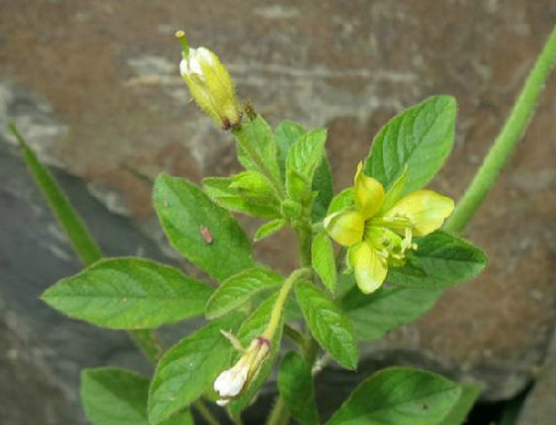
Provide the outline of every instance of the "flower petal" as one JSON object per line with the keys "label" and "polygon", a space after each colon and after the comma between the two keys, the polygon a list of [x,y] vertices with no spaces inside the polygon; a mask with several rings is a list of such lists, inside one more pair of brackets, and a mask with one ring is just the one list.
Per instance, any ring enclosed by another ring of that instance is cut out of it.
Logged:
{"label": "flower petal", "polygon": [[359,212],[348,209],[327,216],[324,220],[324,225],[325,229],[331,238],[341,245],[346,246],[350,246],[362,240],[365,225],[363,217]]}
{"label": "flower petal", "polygon": [[353,267],[356,281],[358,286],[363,293],[368,294],[372,293],[381,286],[385,279],[388,271],[386,262],[370,244],[364,242],[349,249],[349,264]]}
{"label": "flower petal", "polygon": [[379,210],[382,204],[384,197],[384,189],[381,183],[377,180],[371,177],[364,175],[362,171],[362,163],[360,162],[358,166],[354,181],[355,203],[357,209],[360,210],[362,215],[365,220],[376,214]]}
{"label": "flower petal", "polygon": [[223,398],[232,398],[238,395],[243,388],[247,379],[249,368],[240,360],[235,366],[230,369],[223,371],[217,378],[214,383],[214,390],[219,393],[219,396]]}
{"label": "flower petal", "polygon": [[424,236],[440,228],[445,220],[452,212],[454,208],[454,200],[430,190],[419,190],[408,195],[403,198],[391,209],[384,216],[388,218],[399,216],[409,218],[413,226],[413,231],[415,236]]}

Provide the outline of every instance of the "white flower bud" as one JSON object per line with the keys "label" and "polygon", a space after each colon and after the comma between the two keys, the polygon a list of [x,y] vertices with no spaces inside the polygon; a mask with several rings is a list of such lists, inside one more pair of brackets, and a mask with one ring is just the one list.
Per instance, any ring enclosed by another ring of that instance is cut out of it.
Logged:
{"label": "white flower bud", "polygon": [[180,73],[182,77],[195,75],[204,81],[205,81],[205,76],[201,65],[202,63],[210,67],[214,66],[214,60],[212,55],[210,51],[203,47],[195,49],[189,47],[189,52],[188,59],[182,59],[180,63]]}
{"label": "white flower bud", "polygon": [[204,47],[190,48],[184,32],[179,30],[176,34],[182,45],[182,59],[179,65],[180,73],[190,90],[192,96],[200,107],[219,125],[224,129],[228,130],[240,124],[241,118],[241,112],[236,98],[234,88],[229,73],[214,53]]}
{"label": "white flower bud", "polygon": [[217,378],[214,383],[214,390],[219,393],[220,397],[229,399],[238,395],[241,391],[247,379],[249,370],[249,365],[245,363],[245,361],[240,360],[235,366],[230,369],[223,371]]}
{"label": "white flower bud", "polygon": [[258,337],[253,339],[249,347],[241,358],[233,367],[222,372],[216,379],[214,383],[214,389],[219,395],[221,399],[217,401],[218,405],[223,406],[227,405],[231,399],[237,397],[246,386],[257,374],[262,364],[266,358],[270,350],[270,342],[266,339],[262,337]]}

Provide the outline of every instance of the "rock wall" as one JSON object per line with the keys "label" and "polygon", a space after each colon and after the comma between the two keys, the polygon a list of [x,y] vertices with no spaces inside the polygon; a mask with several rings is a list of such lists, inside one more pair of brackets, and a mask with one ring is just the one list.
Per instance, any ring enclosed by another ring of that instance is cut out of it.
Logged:
{"label": "rock wall", "polygon": [[[13,403],[0,403],[0,424],[24,425],[43,417],[45,423],[79,423],[75,391],[80,367],[111,361],[114,352],[124,353],[116,360],[139,365],[123,335],[101,331],[68,320],[47,309],[36,299],[41,290],[79,267],[20,162],[3,123],[13,118],[44,161],[62,170],[60,176],[109,253],[136,254],[175,259],[164,244],[150,205],[151,180],[162,171],[199,181],[203,176],[222,175],[238,169],[230,137],[217,129],[192,104],[176,69],[180,52],[172,33],[184,27],[192,44],[210,46],[231,71],[241,97],[248,100],[275,125],[282,118],[296,119],[308,126],[327,126],[330,134],[328,149],[338,190],[350,184],[356,163],[367,154],[373,135],[396,112],[436,93],[456,95],[459,107],[456,143],[452,157],[432,187],[459,198],[499,129],[531,65],[556,19],[556,4],[551,0],[418,1],[354,0],[347,2],[324,0],[265,2],[251,0],[199,2],[191,0],[156,2],[145,0],[4,0],[0,5],[0,295],[0,370],[0,380],[21,382],[22,392],[7,390]],[[419,322],[394,332],[383,341],[364,348],[370,362],[399,361],[435,368],[452,376],[487,380],[485,399],[498,400],[513,396],[529,382],[545,359],[556,316],[556,131],[556,77],[552,75],[527,135],[466,234],[490,255],[489,268],[479,280],[447,291],[439,305]],[[293,268],[292,237],[286,232],[257,246],[257,257],[285,271]],[[41,390],[42,397],[33,399],[37,409],[28,409],[27,392]],[[252,232],[258,223],[243,219],[245,226]]]}

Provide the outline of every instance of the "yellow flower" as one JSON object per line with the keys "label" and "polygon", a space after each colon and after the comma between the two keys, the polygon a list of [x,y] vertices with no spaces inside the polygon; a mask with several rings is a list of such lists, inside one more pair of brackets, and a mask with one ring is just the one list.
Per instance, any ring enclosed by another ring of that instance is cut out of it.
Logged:
{"label": "yellow flower", "polygon": [[182,45],[182,59],[179,66],[181,75],[188,86],[192,96],[200,107],[219,125],[226,130],[238,125],[241,119],[241,112],[236,99],[233,85],[229,73],[214,53],[204,47],[190,48],[184,32],[179,30],[176,34]]}
{"label": "yellow flower", "polygon": [[407,251],[418,248],[412,240],[413,236],[424,236],[440,228],[445,220],[454,210],[454,201],[431,190],[418,190],[399,199],[406,175],[400,178],[386,194],[380,181],[362,174],[362,163],[359,163],[354,182],[354,206],[329,215],[324,219],[324,226],[329,235],[338,243],[349,248],[347,259],[349,267],[353,269],[357,284],[363,293],[371,293],[380,287],[386,278],[389,266],[403,265]]}

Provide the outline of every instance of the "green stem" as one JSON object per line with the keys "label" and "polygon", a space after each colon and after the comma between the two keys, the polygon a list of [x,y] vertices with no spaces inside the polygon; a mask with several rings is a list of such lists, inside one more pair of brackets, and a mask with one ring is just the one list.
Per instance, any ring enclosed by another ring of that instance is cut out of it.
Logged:
{"label": "green stem", "polygon": [[311,267],[312,261],[312,227],[307,223],[303,222],[296,226],[295,229],[299,248],[300,262],[303,267]]}
{"label": "green stem", "polygon": [[242,126],[232,131],[238,142],[248,156],[256,165],[259,170],[266,178],[273,188],[280,201],[286,200],[287,196],[285,189],[281,181],[278,180],[268,167],[263,159],[252,145],[245,135]]}
{"label": "green stem", "polygon": [[273,407],[267,421],[267,425],[283,425],[288,423],[289,417],[286,407],[282,398],[277,396]]}
{"label": "green stem", "polygon": [[284,306],[288,295],[296,281],[305,276],[310,275],[311,271],[307,268],[303,268],[294,271],[285,281],[281,288],[276,301],[271,312],[271,316],[267,327],[261,336],[271,341],[276,331],[281,323]]}
{"label": "green stem", "polygon": [[22,152],[23,158],[39,189],[45,197],[52,212],[60,225],[66,234],[73,247],[74,251],[82,263],[87,267],[102,258],[102,253],[98,245],[89,232],[86,225],[73,207],[71,203],[59,186],[54,177],[50,172],[39,160],[29,145],[27,144],[14,123],[8,123],[8,128],[16,139]]}
{"label": "green stem", "polygon": [[164,351],[163,345],[157,332],[150,329],[143,330],[136,330],[128,331],[128,334],[131,339],[150,362],[154,364],[159,360]]}
{"label": "green stem", "polygon": [[201,399],[200,399],[193,403],[193,407],[196,409],[206,422],[210,425],[220,425],[220,422],[216,419],[208,408],[205,404]]}
{"label": "green stem", "polygon": [[235,425],[243,425],[243,422],[240,414],[236,416],[233,416],[235,417],[230,416],[234,424]]}
{"label": "green stem", "polygon": [[543,88],[556,59],[556,26],[552,32],[528,77],[522,90],[502,130],[497,137],[482,165],[457,206],[453,214],[446,224],[445,229],[452,232],[461,232],[472,218],[486,196],[492,188],[512,152],[525,131]]}
{"label": "green stem", "polygon": [[304,347],[306,343],[306,340],[304,336],[299,332],[288,324],[284,324],[283,328],[284,334],[285,334],[293,341],[297,343],[300,347]]}

